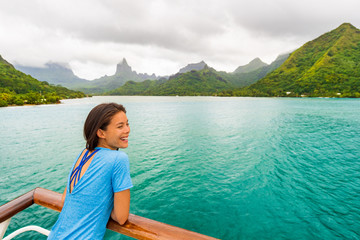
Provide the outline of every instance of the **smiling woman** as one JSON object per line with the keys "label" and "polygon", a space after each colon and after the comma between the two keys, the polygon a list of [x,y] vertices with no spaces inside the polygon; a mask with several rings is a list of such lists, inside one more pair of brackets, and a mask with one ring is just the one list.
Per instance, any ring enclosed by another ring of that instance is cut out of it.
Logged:
{"label": "smiling woman", "polygon": [[58,219],[51,231],[48,239],[102,239],[105,233],[106,225],[110,216],[120,224],[124,224],[129,216],[130,198],[130,189],[132,186],[129,170],[129,161],[126,153],[116,150],[128,147],[128,138],[130,130],[125,108],[121,105],[114,103],[100,104],[91,110],[85,122],[84,129],[84,135],[86,142],[86,147],[79,155],[73,166],[68,178],[68,182],[62,197],[63,207]]}
{"label": "smiling woman", "polygon": [[128,138],[130,131],[130,129],[127,117],[125,113],[123,112],[118,112],[118,113],[114,115],[110,123],[107,127],[106,130],[101,129],[98,129],[97,134],[99,136],[99,140],[98,147],[102,147],[107,148],[114,150],[116,150],[119,148],[124,148],[128,147]]}

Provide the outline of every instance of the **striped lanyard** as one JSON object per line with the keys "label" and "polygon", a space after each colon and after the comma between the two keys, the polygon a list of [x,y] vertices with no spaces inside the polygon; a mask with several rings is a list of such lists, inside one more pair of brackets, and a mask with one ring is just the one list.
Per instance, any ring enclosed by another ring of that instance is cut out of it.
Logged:
{"label": "striped lanyard", "polygon": [[70,180],[70,185],[68,186],[71,186],[71,184],[74,180],[73,188],[75,187],[76,183],[80,180],[81,172],[82,168],[85,164],[96,152],[100,150],[101,149],[95,149],[88,157],[89,150],[87,150],[85,154],[83,156],[79,164],[72,172]]}

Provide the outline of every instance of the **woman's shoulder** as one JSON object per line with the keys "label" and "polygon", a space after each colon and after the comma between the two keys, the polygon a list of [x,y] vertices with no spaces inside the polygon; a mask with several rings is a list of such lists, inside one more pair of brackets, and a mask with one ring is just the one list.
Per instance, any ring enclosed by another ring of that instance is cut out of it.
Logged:
{"label": "woman's shoulder", "polygon": [[111,150],[113,151],[109,151],[109,154],[112,156],[107,159],[109,159],[108,163],[112,166],[113,169],[118,169],[114,171],[125,169],[129,169],[129,160],[128,156],[125,152],[121,151]]}
{"label": "woman's shoulder", "polygon": [[120,161],[124,160],[126,161],[128,160],[128,156],[125,152],[117,150],[104,149],[104,151],[101,151],[103,155],[110,159],[119,161],[120,159]]}
{"label": "woman's shoulder", "polygon": [[117,160],[124,161],[122,160],[128,161],[128,157],[127,153],[126,153],[122,151],[116,150],[118,151],[114,151],[114,155],[116,156]]}

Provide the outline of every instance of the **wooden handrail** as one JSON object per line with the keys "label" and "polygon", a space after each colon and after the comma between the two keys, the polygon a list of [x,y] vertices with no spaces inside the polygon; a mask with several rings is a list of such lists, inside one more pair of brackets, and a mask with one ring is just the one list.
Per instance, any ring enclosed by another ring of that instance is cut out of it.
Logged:
{"label": "wooden handrail", "polygon": [[10,218],[19,212],[20,212],[33,204],[33,194],[35,190],[35,189],[32,190],[24,194],[1,206],[0,207],[0,223]]}
{"label": "wooden handrail", "polygon": [[[163,223],[142,217],[136,215],[130,214],[128,219],[124,225],[120,225],[111,219],[107,224],[107,228],[113,231],[141,240],[164,240],[173,239],[175,240],[180,239],[209,240],[213,240],[217,239],[208,236],[187,230]],[[61,199],[61,194],[42,188],[36,188],[21,196],[1,206],[0,207],[0,223],[13,216],[19,212],[30,206],[34,203],[60,212],[62,208]]]}

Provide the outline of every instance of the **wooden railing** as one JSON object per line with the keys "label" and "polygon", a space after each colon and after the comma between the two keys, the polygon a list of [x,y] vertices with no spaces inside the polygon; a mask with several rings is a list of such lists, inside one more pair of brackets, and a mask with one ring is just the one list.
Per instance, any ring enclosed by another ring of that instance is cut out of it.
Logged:
{"label": "wooden railing", "polygon": [[[173,226],[146,218],[130,214],[128,220],[124,225],[120,225],[111,219],[107,224],[107,228],[111,230],[131,237],[136,239],[145,240],[166,240],[170,239],[174,240],[181,239],[208,240],[216,240],[214,238],[194,232]],[[0,207],[0,223],[10,218],[19,212],[30,206],[34,203],[60,212],[62,207],[61,200],[61,194],[42,188],[36,188],[13,200],[1,206]]]}

